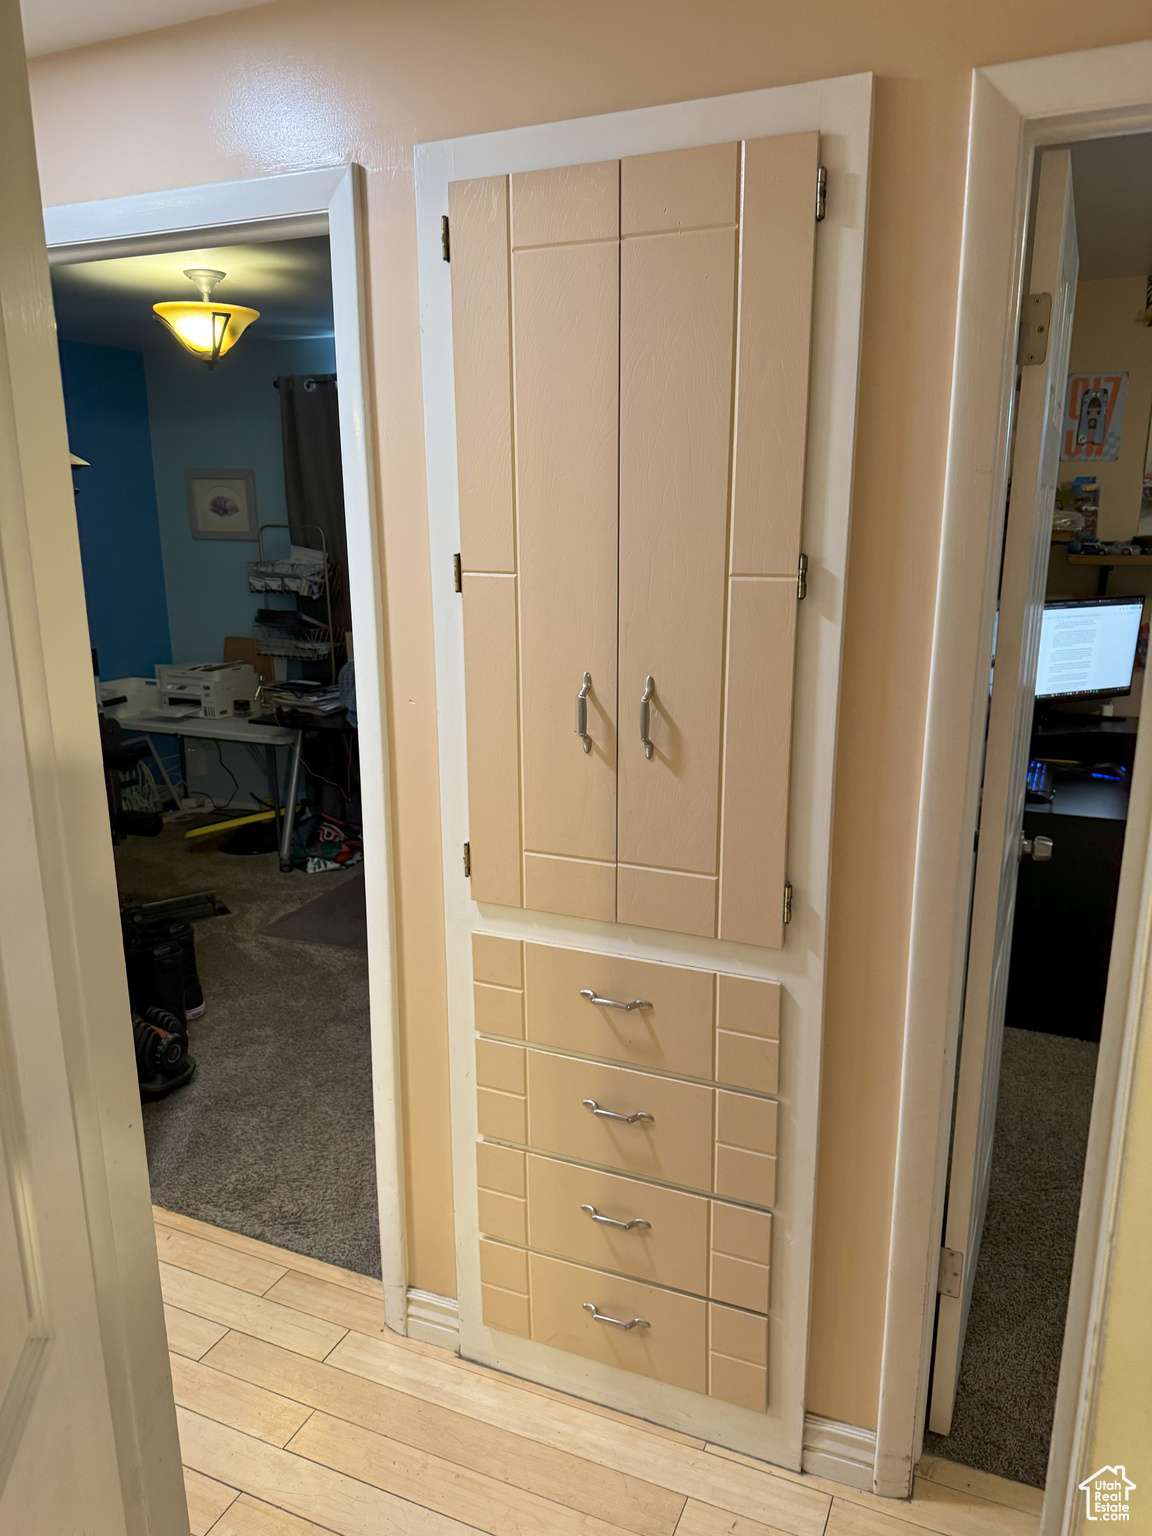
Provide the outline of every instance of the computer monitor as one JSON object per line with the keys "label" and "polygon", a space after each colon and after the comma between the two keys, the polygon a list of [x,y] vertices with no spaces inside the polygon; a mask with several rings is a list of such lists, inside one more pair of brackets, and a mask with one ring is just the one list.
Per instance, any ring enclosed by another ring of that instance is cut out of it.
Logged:
{"label": "computer monitor", "polygon": [[1043,614],[1036,684],[1036,699],[1047,701],[1104,698],[1130,693],[1143,609],[1143,598],[1129,596],[1046,602]]}

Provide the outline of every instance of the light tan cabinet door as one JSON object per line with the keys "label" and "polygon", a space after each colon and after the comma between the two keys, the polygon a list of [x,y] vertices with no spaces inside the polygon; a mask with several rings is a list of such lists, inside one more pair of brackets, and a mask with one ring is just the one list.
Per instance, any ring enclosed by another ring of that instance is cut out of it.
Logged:
{"label": "light tan cabinet door", "polygon": [[615,162],[458,183],[450,187],[454,344],[466,686],[472,893],[475,899],[610,920],[615,919],[616,791],[619,166]]}
{"label": "light tan cabinet door", "polygon": [[[620,522],[620,610],[622,719],[619,803],[619,917],[623,921],[711,935],[715,933],[725,599],[739,177],[738,144],[628,159],[622,162]],[[647,732],[639,719],[646,691]]]}
{"label": "light tan cabinet door", "polygon": [[776,947],[782,943],[795,615],[809,364],[818,135],[808,134],[626,159],[621,166],[620,710],[618,920]]}
{"label": "light tan cabinet door", "polygon": [[457,449],[459,489],[472,894],[476,900],[518,906],[522,904],[519,751],[517,605],[509,345],[510,308],[507,177],[492,177],[450,186],[450,214],[456,247],[452,269]]}
{"label": "light tan cabinet door", "polygon": [[609,920],[615,918],[616,804],[616,619],[618,367],[618,162],[513,176],[511,213],[517,548],[519,566],[521,674],[521,743],[524,811],[525,906]]}
{"label": "light tan cabinet door", "polygon": [[807,133],[452,184],[450,203],[473,898],[779,948],[782,944],[797,580],[806,442],[818,135]]}

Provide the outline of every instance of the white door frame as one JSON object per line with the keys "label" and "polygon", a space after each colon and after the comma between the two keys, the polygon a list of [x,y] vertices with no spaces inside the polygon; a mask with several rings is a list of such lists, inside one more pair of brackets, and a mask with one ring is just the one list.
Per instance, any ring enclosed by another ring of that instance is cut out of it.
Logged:
{"label": "white door frame", "polygon": [[391,804],[387,726],[383,568],[372,449],[360,179],[358,166],[340,165],[290,173],[47,208],[43,220],[52,265],[211,244],[269,240],[321,233],[329,236],[351,607],[357,678],[358,733],[361,769],[376,1168],[386,1322],[395,1332],[407,1332],[407,1283]]}
{"label": "white door frame", "polygon": [[[1004,516],[1017,337],[1034,154],[1040,146],[1152,129],[1152,42],[1141,42],[974,70],[943,520],[916,853],[890,1257],[877,1439],[876,1493],[906,1497],[923,1437],[964,969],[995,600]],[[1090,1401],[1100,1311],[1103,1240],[1114,1201],[1119,1123],[1128,1092],[1136,1018],[1130,1002],[1141,991],[1135,961],[1142,961],[1149,809],[1147,787],[1134,783],[1126,845],[1138,858],[1125,857],[1106,1017],[1121,1019],[1099,1061],[1043,1528],[1045,1536],[1067,1529]]]}
{"label": "white door frame", "polygon": [[[832,805],[843,613],[853,466],[872,110],[872,76],[859,75],[472,136],[415,147],[421,329],[438,712],[461,1350],[469,1357],[799,1469],[803,1438]],[[451,573],[459,536],[450,278],[440,243],[450,181],[815,129],[821,132],[821,159],[828,167],[827,215],[816,241],[812,370],[802,546],[810,558],[809,592],[799,609],[788,875],[797,890],[794,915],[782,952],[472,902],[460,858],[468,833],[462,616]],[[470,935],[475,930],[775,979],[785,985],[780,1103],[780,1188],[774,1227],[768,1411],[761,1415],[485,1328],[481,1314],[475,1147],[477,1132]]]}

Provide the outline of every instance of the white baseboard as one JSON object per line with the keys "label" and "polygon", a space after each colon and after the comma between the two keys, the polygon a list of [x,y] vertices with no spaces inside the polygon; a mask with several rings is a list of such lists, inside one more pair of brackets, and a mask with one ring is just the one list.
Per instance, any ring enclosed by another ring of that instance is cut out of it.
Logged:
{"label": "white baseboard", "polygon": [[459,1353],[459,1308],[457,1300],[410,1287],[407,1293],[407,1336]]}
{"label": "white baseboard", "polygon": [[876,1432],[812,1415],[806,1415],[804,1425],[802,1468],[804,1472],[830,1479],[858,1489],[871,1492],[873,1487],[876,1440]]}

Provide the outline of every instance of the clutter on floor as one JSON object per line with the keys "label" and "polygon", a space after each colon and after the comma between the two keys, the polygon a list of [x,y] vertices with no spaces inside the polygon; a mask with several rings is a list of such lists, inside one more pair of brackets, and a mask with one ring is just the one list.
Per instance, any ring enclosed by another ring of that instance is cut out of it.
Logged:
{"label": "clutter on floor", "polygon": [[925,1436],[924,1453],[1043,1489],[1054,1416],[1098,1049],[1093,1042],[1006,1027],[993,1148],[990,1188],[951,1434]]}
{"label": "clutter on floor", "polygon": [[[191,924],[166,910],[171,903],[160,902],[158,912],[138,904],[121,911],[121,919],[140,1093],[145,1102],[162,1098],[190,1082],[196,1070],[196,1060],[189,1053],[188,1022],[203,1015],[205,1005],[196,965],[195,941]],[[206,902],[216,906],[213,893],[205,893]]]}

